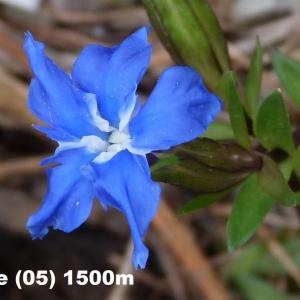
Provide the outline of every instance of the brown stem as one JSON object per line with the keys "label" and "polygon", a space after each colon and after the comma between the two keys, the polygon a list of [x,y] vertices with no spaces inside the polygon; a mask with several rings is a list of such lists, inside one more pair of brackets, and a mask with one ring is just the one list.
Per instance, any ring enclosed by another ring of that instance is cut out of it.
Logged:
{"label": "brown stem", "polygon": [[161,240],[165,243],[169,250],[176,259],[179,265],[188,277],[188,280],[196,286],[204,297],[204,299],[211,300],[227,300],[231,299],[229,293],[221,282],[212,268],[208,260],[197,244],[192,232],[188,226],[179,220],[172,210],[168,206],[165,201],[162,201],[156,217],[154,218],[153,225],[154,229],[159,236]]}

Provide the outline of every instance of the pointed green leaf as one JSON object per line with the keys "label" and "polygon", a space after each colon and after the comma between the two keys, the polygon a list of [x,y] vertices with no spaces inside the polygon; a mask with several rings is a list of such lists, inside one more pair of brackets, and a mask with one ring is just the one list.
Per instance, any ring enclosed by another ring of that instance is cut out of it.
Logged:
{"label": "pointed green leaf", "polygon": [[216,193],[203,194],[196,197],[191,200],[182,207],[179,211],[180,214],[184,214],[188,213],[207,207],[211,204],[225,197],[230,191],[231,190],[227,190],[222,192]]}
{"label": "pointed green leaf", "polygon": [[299,205],[300,203],[300,191],[296,192],[295,193],[296,205]]}
{"label": "pointed green leaf", "polygon": [[206,138],[199,138],[187,143],[186,143],[174,149],[174,153],[180,158],[190,157],[194,159],[199,162],[216,169],[230,172],[243,171],[248,171],[248,173],[252,173],[255,170],[259,169],[261,165],[261,158],[250,153],[239,145],[233,142],[219,142]]}
{"label": "pointed green leaf", "polygon": [[160,181],[171,184],[186,188],[199,193],[211,193],[223,191],[241,182],[244,178],[248,176],[249,171],[233,172],[228,172],[214,168],[208,166],[188,156],[184,158],[182,157],[177,164],[168,165],[152,172],[152,176],[154,180]]}
{"label": "pointed green leaf", "polygon": [[[261,253],[260,257],[257,257],[257,261],[253,262],[252,271],[260,274],[265,275],[273,274],[279,276],[283,276],[288,275],[285,266],[270,254],[269,250],[265,247],[265,251]],[[284,249],[288,253],[295,264],[298,268],[300,265],[300,255],[299,250],[300,244],[300,240],[299,236],[295,235],[290,235],[287,240],[281,240],[281,244]]]}
{"label": "pointed green leaf", "polygon": [[263,156],[263,164],[262,168],[258,174],[258,181],[262,189],[272,197],[283,204],[287,206],[293,206],[297,204],[297,200],[295,195],[284,178],[283,174],[281,172],[278,168],[276,164],[273,160],[266,156]]}
{"label": "pointed green leaf", "polygon": [[254,121],[256,115],[259,102],[259,98],[260,94],[262,77],[262,51],[258,37],[256,43],[256,47],[251,59],[250,69],[247,75],[246,81],[245,92],[245,109],[249,117]]}
{"label": "pointed green leaf", "polygon": [[239,254],[226,266],[225,273],[226,276],[231,278],[234,277],[241,275],[239,274],[251,273],[254,271],[257,264],[261,263],[261,257],[265,255],[267,253],[267,249],[264,245],[257,243],[253,244],[251,244],[243,249],[240,254]]}
{"label": "pointed green leaf", "polygon": [[150,167],[151,171],[152,172],[153,172],[157,171],[162,168],[167,166],[177,164],[179,160],[176,156],[177,155],[171,154],[164,154],[160,156],[159,157],[159,161],[158,161]]}
{"label": "pointed green leaf", "polygon": [[220,66],[217,60],[208,37],[198,20],[193,10],[186,1],[178,0],[143,0],[143,4],[146,9],[153,26],[167,50],[168,50],[177,64],[183,64],[188,65],[196,69],[202,76],[206,84],[207,84],[213,91],[222,74]]}
{"label": "pointed green leaf", "polygon": [[198,22],[201,26],[206,34],[209,40],[213,50],[216,58],[223,72],[229,71],[229,56],[226,41],[224,37],[223,33],[217,18],[213,11],[209,5],[206,0],[187,0],[187,2],[194,14]]}
{"label": "pointed green leaf", "polygon": [[226,101],[228,108],[232,128],[236,139],[238,143],[246,149],[249,150],[251,149],[251,144],[248,132],[244,111],[242,106],[236,85],[236,81],[235,80],[234,75],[231,71],[225,73],[221,80],[219,84],[219,92],[222,98]]}
{"label": "pointed green leaf", "polygon": [[235,282],[240,290],[244,296],[246,300],[270,300],[268,299],[277,300],[292,300],[289,296],[284,294],[279,291],[272,285],[266,281],[261,279],[256,276],[248,274],[241,274],[235,278]]}
{"label": "pointed green leaf", "polygon": [[300,109],[300,84],[299,86],[300,78],[300,62],[297,61],[275,50],[272,54],[272,61],[276,72],[279,78],[281,83],[290,97],[294,102],[296,106]]}
{"label": "pointed green leaf", "polygon": [[288,181],[291,177],[293,169],[293,160],[289,157],[283,161],[279,163],[279,168],[285,180]]}
{"label": "pointed green leaf", "polygon": [[259,139],[262,145],[268,150],[272,150],[276,148],[280,148],[284,150],[292,156],[295,148],[292,136],[291,129],[288,116],[282,96],[279,91],[275,91],[262,103],[259,109],[256,120],[255,129],[256,135]]}
{"label": "pointed green leaf", "polygon": [[[276,259],[271,255],[268,249],[264,243],[264,241],[260,241],[259,243],[254,243],[244,248],[238,256],[226,266],[225,275],[232,278],[241,274],[250,273],[258,273],[262,275],[267,275],[283,276],[287,275],[285,267]],[[284,248],[288,253],[291,257],[296,265],[300,267],[300,237],[294,235],[290,235],[287,240],[281,241]]]}
{"label": "pointed green leaf", "polygon": [[231,125],[229,123],[225,122],[216,122],[218,121],[211,123],[205,132],[206,133],[202,136],[215,140],[230,140],[234,139],[234,136]]}
{"label": "pointed green leaf", "polygon": [[233,204],[232,210],[227,224],[228,244],[229,251],[232,251],[246,242],[253,234],[257,228],[262,222],[265,216],[271,209],[275,203],[274,199],[263,191],[258,183],[257,174],[253,174],[243,183],[239,191]]}
{"label": "pointed green leaf", "polygon": [[294,154],[293,161],[293,167],[299,179],[300,179],[300,149],[297,149]]}

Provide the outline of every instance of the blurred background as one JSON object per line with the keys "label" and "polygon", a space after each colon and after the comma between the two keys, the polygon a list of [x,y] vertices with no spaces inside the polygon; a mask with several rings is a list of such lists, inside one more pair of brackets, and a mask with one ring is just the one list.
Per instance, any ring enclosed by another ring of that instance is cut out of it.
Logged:
{"label": "blurred background", "polygon": [[[88,43],[100,43],[104,45],[112,45],[118,43],[135,30],[149,21],[140,1],[128,0],[7,0],[0,2],[0,272],[9,275],[9,285],[0,286],[0,298],[9,300],[26,299],[67,299],[144,300],[197,300],[248,299],[253,300],[300,299],[300,258],[299,211],[295,208],[275,208],[267,217],[263,226],[252,240],[242,249],[230,254],[226,247],[226,222],[231,206],[231,199],[224,199],[208,208],[189,215],[179,216],[176,212],[191,196],[188,192],[164,185],[163,203],[152,225],[146,240],[150,248],[150,257],[147,268],[141,271],[134,271],[131,266],[130,237],[126,220],[122,215],[111,209],[105,214],[96,201],[88,222],[71,234],[51,231],[44,240],[31,240],[25,226],[28,216],[36,210],[47,188],[45,173],[38,162],[55,149],[55,145],[43,136],[32,129],[31,125],[38,122],[26,108],[27,89],[31,74],[22,47],[23,33],[29,29],[39,41],[46,43],[48,55],[68,71],[80,50]],[[255,44],[255,37],[259,36],[264,51],[263,96],[267,95],[280,86],[272,68],[269,54],[272,49],[276,48],[300,61],[300,0],[283,1],[275,0],[210,0],[211,5],[218,17],[228,41],[232,65],[243,80],[248,69],[251,55]],[[101,286],[68,287],[62,274],[69,270],[112,270],[117,273],[134,273],[136,283],[132,286]],[[139,89],[139,94],[146,97],[154,85],[157,77],[164,68],[171,66],[173,62],[153,32],[150,37],[154,49],[150,67]],[[14,277],[18,269],[52,269],[56,275],[55,290],[34,286],[18,291],[14,283]],[[300,118],[287,98],[288,107],[292,122],[299,125]],[[227,113],[223,112],[219,118],[228,119]]]}

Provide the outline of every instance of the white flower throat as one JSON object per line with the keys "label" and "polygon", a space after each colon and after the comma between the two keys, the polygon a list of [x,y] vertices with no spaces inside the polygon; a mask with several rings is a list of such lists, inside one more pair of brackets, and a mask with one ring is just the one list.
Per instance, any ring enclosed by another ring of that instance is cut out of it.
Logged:
{"label": "white flower throat", "polygon": [[123,116],[120,121],[119,129],[110,126],[108,121],[104,119],[100,116],[98,111],[96,98],[92,94],[88,94],[86,98],[94,125],[101,131],[108,134],[108,138],[105,140],[95,135],[91,135],[83,136],[80,140],[76,141],[68,142],[60,142],[58,150],[62,150],[74,148],[80,148],[84,147],[88,151],[92,153],[99,153],[99,155],[92,161],[98,163],[103,163],[109,160],[115,156],[119,152],[126,149],[130,150],[131,152],[135,152],[133,148],[130,145],[131,138],[128,132],[128,125],[131,115],[132,109],[129,109]]}
{"label": "white flower throat", "polygon": [[119,152],[128,148],[130,144],[130,135],[122,131],[116,129],[111,132],[107,141],[106,148],[102,150],[102,151],[94,160],[94,162],[99,163],[107,161],[117,154]]}
{"label": "white flower throat", "polygon": [[97,163],[102,163],[107,161],[114,157],[117,153],[128,148],[130,143],[130,137],[127,133],[114,129],[110,134],[107,141],[106,141],[95,135],[91,135],[82,137],[79,141],[71,142],[61,142],[59,146],[60,150],[63,150],[73,148],[78,148],[85,147],[88,152],[95,153],[100,153],[93,161]]}

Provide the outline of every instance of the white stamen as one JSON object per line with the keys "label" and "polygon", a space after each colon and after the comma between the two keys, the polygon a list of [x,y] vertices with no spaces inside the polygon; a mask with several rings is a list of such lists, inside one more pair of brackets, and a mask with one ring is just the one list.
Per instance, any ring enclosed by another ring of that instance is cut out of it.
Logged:
{"label": "white stamen", "polygon": [[93,161],[93,162],[98,163],[103,163],[109,160],[114,157],[117,153],[128,148],[126,147],[129,145],[130,139],[129,135],[126,134],[117,130],[115,130],[111,135],[108,140],[110,144],[107,147],[105,152],[100,153]]}
{"label": "white stamen", "polygon": [[130,140],[130,136],[122,131],[116,130],[112,132],[108,140],[109,143],[114,144],[121,144],[126,145],[128,144]]}

